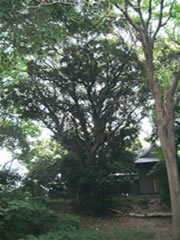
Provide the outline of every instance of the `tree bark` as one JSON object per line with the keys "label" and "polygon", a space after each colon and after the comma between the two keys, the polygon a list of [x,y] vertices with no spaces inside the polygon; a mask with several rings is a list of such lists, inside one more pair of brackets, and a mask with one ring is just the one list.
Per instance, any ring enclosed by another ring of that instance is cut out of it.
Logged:
{"label": "tree bark", "polygon": [[154,70],[150,67],[154,64],[148,64],[151,61],[148,61],[146,66],[147,71],[152,73],[148,73],[150,86],[155,102],[156,111],[157,117],[158,133],[166,163],[169,184],[171,204],[172,214],[172,222],[173,240],[180,240],[180,182],[178,169],[177,158],[175,139],[174,116],[174,104],[173,95],[168,95],[164,92],[164,103],[163,101],[160,88],[158,82],[155,77]]}
{"label": "tree bark", "polygon": [[[171,122],[166,129],[161,126],[159,126],[159,135],[161,143],[161,144],[165,158],[167,168],[169,184],[171,202],[172,216],[172,226],[173,236],[175,240],[180,240],[180,185],[178,169],[176,155],[176,151],[174,151],[175,147],[175,142],[171,140],[173,139],[167,133],[168,129],[170,132],[172,127],[173,130],[175,124]],[[174,132],[171,132],[170,135],[173,135]]]}
{"label": "tree bark", "polygon": [[[149,84],[151,92],[155,101],[156,113],[157,117],[158,133],[166,163],[169,184],[171,204],[172,214],[172,222],[173,240],[180,240],[180,182],[178,169],[176,148],[175,139],[174,116],[175,103],[174,98],[175,89],[176,87],[174,83],[172,85],[168,91],[164,93],[164,102],[163,100],[161,91],[158,80],[156,77],[154,70],[153,57],[153,44],[147,42],[143,39],[141,39],[142,45],[144,50],[145,62],[147,74],[149,80]],[[177,78],[174,82],[177,83]],[[148,55],[147,52],[147,48],[148,50]],[[148,39],[148,35],[146,38]]]}

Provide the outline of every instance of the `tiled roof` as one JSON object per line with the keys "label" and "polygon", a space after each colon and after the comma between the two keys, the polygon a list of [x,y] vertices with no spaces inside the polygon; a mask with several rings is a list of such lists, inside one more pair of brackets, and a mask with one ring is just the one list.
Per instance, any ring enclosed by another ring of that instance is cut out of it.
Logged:
{"label": "tiled roof", "polygon": [[153,144],[138,157],[135,161],[135,163],[144,163],[157,162],[159,161],[158,157],[157,159],[154,153],[154,150],[156,146],[155,143]]}

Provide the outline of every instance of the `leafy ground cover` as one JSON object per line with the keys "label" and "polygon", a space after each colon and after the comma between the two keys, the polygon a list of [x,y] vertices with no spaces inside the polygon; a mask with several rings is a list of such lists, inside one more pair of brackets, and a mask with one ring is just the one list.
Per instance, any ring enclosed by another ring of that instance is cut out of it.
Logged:
{"label": "leafy ground cover", "polygon": [[41,235],[40,237],[29,236],[24,240],[66,240],[64,239],[71,240],[111,240],[109,239],[116,240],[151,240],[155,239],[153,233],[146,233],[142,231],[123,230],[114,233],[100,230],[96,229],[98,230],[78,231],[67,231],[61,232],[63,231],[55,232],[50,232],[45,235]]}

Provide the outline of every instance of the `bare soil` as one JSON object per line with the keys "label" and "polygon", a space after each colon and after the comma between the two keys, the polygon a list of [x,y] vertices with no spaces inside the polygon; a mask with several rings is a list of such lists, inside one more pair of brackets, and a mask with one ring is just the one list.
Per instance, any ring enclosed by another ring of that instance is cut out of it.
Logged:
{"label": "bare soil", "polygon": [[171,218],[169,217],[162,217],[144,218],[125,216],[111,216],[113,217],[99,218],[94,218],[90,217],[84,218],[84,221],[88,224],[93,226],[93,228],[104,229],[111,231],[117,231],[121,229],[124,229],[141,230],[149,232],[154,232],[156,235],[156,240],[171,240],[172,238],[171,225]]}
{"label": "bare soil", "polygon": [[107,229],[111,231],[116,231],[120,229],[128,228],[136,230],[140,230],[154,232],[156,235],[156,239],[159,240],[171,240],[172,238],[172,234],[171,225],[172,221],[171,217],[136,217],[128,216],[129,213],[139,214],[143,214],[154,213],[155,215],[159,213],[171,213],[170,209],[165,205],[161,202],[159,198],[155,196],[155,197],[150,198],[150,200],[146,201],[139,200],[131,202],[131,203],[124,204],[116,208],[119,212],[124,212],[124,214],[119,214],[115,212],[113,213],[112,217],[105,218],[99,219],[98,223],[97,221],[97,226]]}

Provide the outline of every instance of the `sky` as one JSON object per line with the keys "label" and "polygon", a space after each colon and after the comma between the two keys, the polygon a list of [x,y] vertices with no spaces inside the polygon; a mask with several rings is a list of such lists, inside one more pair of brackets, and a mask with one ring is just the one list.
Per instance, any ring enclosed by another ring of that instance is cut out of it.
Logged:
{"label": "sky", "polygon": [[11,159],[11,154],[9,153],[4,149],[0,151],[0,165],[2,165],[2,163],[6,161],[10,161]]}
{"label": "sky", "polygon": [[15,160],[11,162],[12,157],[11,153],[4,149],[0,151],[0,167],[4,165],[5,163],[9,162],[7,166],[11,168],[12,169],[17,169],[20,174],[22,173],[22,175],[28,171],[26,169],[23,165],[19,164],[17,160]]}
{"label": "sky", "polygon": [[150,144],[145,140],[145,139],[151,136],[152,130],[152,126],[148,117],[147,117],[143,119],[142,122],[141,127],[142,129],[139,136],[141,143],[144,149],[145,148],[149,147]]}

